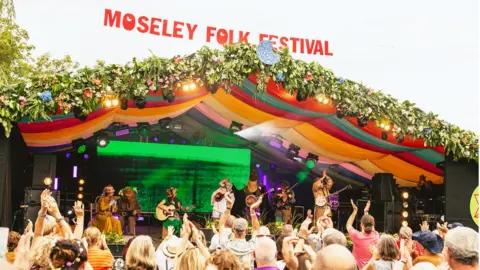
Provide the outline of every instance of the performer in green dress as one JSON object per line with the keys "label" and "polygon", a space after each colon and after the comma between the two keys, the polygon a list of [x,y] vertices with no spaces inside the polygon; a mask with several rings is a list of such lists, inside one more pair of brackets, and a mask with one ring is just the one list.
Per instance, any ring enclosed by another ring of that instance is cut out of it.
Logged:
{"label": "performer in green dress", "polygon": [[[182,225],[179,212],[178,211],[185,211],[186,209],[182,205],[178,198],[176,197],[177,189],[173,187],[166,189],[167,199],[162,200],[157,207],[165,211],[172,215],[166,219],[163,223],[162,233],[162,237],[165,238],[167,234],[169,226],[173,226],[175,235],[179,236]],[[173,205],[177,211],[172,211],[168,207]]]}

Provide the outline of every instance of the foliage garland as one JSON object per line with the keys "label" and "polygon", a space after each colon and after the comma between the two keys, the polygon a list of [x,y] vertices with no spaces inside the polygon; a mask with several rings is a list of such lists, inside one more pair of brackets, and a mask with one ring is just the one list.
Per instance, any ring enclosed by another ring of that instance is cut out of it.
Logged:
{"label": "foliage garland", "polygon": [[68,113],[74,110],[86,114],[94,111],[108,99],[116,98],[127,99],[146,96],[150,92],[162,91],[164,96],[173,95],[180,88],[182,83],[194,81],[212,91],[221,88],[230,93],[231,85],[241,85],[243,80],[253,74],[257,74],[257,89],[259,93],[265,91],[270,78],[282,86],[290,93],[305,97],[327,96],[342,115],[368,119],[376,122],[377,126],[386,123],[392,126],[389,132],[394,136],[410,137],[414,139],[423,139],[425,146],[434,147],[440,145],[456,159],[462,158],[478,160],[478,136],[474,132],[462,130],[457,126],[438,119],[438,115],[424,112],[408,101],[400,102],[391,96],[350,80],[335,76],[333,72],[314,62],[306,62],[294,59],[287,49],[277,52],[281,56],[281,60],[272,66],[264,65],[256,55],[256,45],[239,43],[234,45],[227,45],[221,50],[204,47],[192,54],[183,57],[161,58],[154,55],[144,60],[133,59],[130,63],[123,65],[114,64],[108,65],[99,60],[95,66],[79,68],[69,57],[59,60],[52,60],[47,56],[40,57],[36,62],[36,68],[31,69],[28,74],[22,74],[12,83],[0,83],[0,121],[8,137],[13,124],[26,115],[32,122],[40,118],[49,119],[49,114]]}

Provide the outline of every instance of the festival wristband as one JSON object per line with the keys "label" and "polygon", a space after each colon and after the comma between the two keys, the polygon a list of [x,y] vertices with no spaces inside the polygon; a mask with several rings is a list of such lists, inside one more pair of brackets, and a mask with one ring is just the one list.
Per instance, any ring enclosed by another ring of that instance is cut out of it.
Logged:
{"label": "festival wristband", "polygon": [[63,216],[58,217],[60,218],[56,218],[56,222],[58,223],[65,220]]}
{"label": "festival wristband", "polygon": [[42,217],[44,218],[48,215],[46,213],[42,214],[40,211],[38,214],[38,217]]}

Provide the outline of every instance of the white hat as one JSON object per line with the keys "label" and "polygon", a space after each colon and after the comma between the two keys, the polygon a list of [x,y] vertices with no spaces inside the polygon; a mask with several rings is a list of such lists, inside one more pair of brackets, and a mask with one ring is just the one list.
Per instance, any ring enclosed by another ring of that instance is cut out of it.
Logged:
{"label": "white hat", "polygon": [[172,258],[182,253],[186,250],[187,244],[188,242],[183,239],[176,237],[178,236],[172,235],[162,247],[162,252],[167,256]]}

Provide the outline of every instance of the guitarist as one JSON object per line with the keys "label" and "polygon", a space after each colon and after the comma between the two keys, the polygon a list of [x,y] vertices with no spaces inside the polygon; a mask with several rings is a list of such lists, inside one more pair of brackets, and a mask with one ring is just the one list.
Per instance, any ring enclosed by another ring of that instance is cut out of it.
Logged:
{"label": "guitarist", "polygon": [[168,227],[173,225],[174,230],[174,234],[178,236],[180,234],[180,230],[182,226],[182,223],[178,211],[169,211],[168,207],[173,205],[177,210],[184,211],[189,210],[183,207],[181,203],[177,197],[177,189],[173,187],[166,189],[167,199],[162,200],[156,207],[166,212],[165,213],[170,216],[163,222],[162,227],[162,237],[164,240],[168,233]]}
{"label": "guitarist", "polygon": [[[315,225],[318,219],[326,214],[331,217],[332,215],[328,201],[330,195],[330,191],[334,183],[332,179],[326,175],[326,170],[324,170],[322,178],[317,178],[313,184],[312,189],[315,201],[314,222]],[[326,201],[325,205],[318,205],[317,201],[322,201],[322,196],[325,203]]]}

